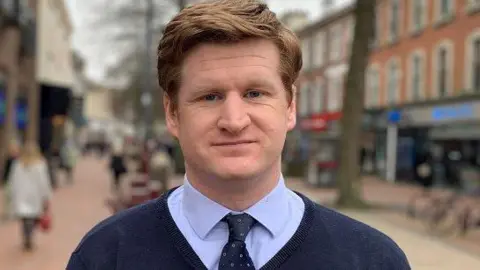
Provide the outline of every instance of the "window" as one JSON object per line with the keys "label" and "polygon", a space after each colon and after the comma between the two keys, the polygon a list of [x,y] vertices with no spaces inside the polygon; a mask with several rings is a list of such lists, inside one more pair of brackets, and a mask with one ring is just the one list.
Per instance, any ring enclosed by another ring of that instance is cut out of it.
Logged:
{"label": "window", "polygon": [[374,22],[374,27],[370,44],[370,47],[375,47],[379,45],[380,41],[381,28],[380,27],[381,23],[380,14],[380,9],[378,5],[375,8],[374,17],[375,15]]}
{"label": "window", "polygon": [[477,12],[480,11],[480,0],[468,0],[467,10],[467,14],[468,13],[472,14]]}
{"label": "window", "polygon": [[389,62],[387,73],[388,71],[387,78],[387,104],[392,105],[396,103],[397,101],[397,97],[399,94],[399,83],[400,73],[398,61],[396,59],[394,60],[390,60],[390,64]]}
{"label": "window", "polygon": [[437,0],[433,2],[436,4],[435,10],[436,12],[436,21],[441,24],[447,22],[452,18],[454,6],[454,1],[450,0]]}
{"label": "window", "polygon": [[321,32],[318,32],[315,36],[315,41],[314,46],[315,50],[314,55],[314,63],[313,63],[315,67],[320,67],[324,65],[326,53],[325,47],[326,49],[325,38],[325,34],[322,30]]}
{"label": "window", "polygon": [[451,2],[450,0],[440,0],[440,15],[443,16],[448,16],[450,14]]}
{"label": "window", "polygon": [[410,75],[410,87],[409,96],[411,101],[417,101],[423,98],[423,94],[424,86],[423,84],[424,80],[424,53],[418,52],[413,53],[410,59],[411,65],[409,69]]}
{"label": "window", "polygon": [[433,76],[433,89],[435,89],[438,97],[444,97],[448,95],[453,89],[453,72],[454,68],[453,55],[453,43],[450,41],[444,41],[440,43],[434,51],[432,69],[434,73]]}
{"label": "window", "polygon": [[323,80],[319,79],[316,83],[316,87],[312,89],[311,88],[312,93],[311,97],[312,107],[312,113],[320,113],[323,111],[324,97],[324,85]]}
{"label": "window", "polygon": [[477,37],[473,44],[473,54],[472,75],[472,87],[475,92],[480,92],[480,37]]}
{"label": "window", "polygon": [[344,51],[343,55],[346,57],[349,57],[351,52],[354,35],[355,27],[355,18],[350,16],[346,23],[345,40],[346,41],[344,45]]}
{"label": "window", "polygon": [[412,15],[411,20],[411,29],[414,33],[424,28],[426,21],[425,23],[426,11],[426,0],[411,0],[411,6],[412,10],[411,13]]}
{"label": "window", "polygon": [[373,66],[368,69],[367,73],[365,91],[366,95],[365,96],[365,105],[368,107],[372,107],[378,105],[379,89],[379,73],[378,68],[377,66]]}
{"label": "window", "polygon": [[310,39],[306,39],[303,39],[301,43],[302,49],[302,53],[303,69],[308,70],[310,69],[311,50],[311,44]]}
{"label": "window", "polygon": [[399,30],[400,22],[399,24],[400,16],[400,5],[399,0],[392,0],[391,3],[390,23],[390,41],[396,41],[399,36]]}
{"label": "window", "polygon": [[343,83],[342,76],[338,75],[329,78],[328,97],[328,111],[331,112],[335,112],[341,110],[343,101],[342,99],[343,97]]}
{"label": "window", "polygon": [[308,84],[305,84],[301,89],[300,93],[299,94],[300,98],[299,111],[300,116],[306,116],[308,115],[310,111],[309,100],[310,100],[309,93],[309,88],[310,88]]}
{"label": "window", "polygon": [[437,76],[438,84],[438,90],[439,94],[441,97],[446,96],[447,92],[447,76],[446,78],[447,72],[447,61],[446,59],[447,55],[447,51],[445,48],[441,48],[438,53],[438,67],[437,65],[438,71],[438,78]]}
{"label": "window", "polygon": [[480,28],[478,28],[466,38],[465,43],[465,57],[464,55],[465,62],[465,66],[464,89],[469,92],[480,93]]}
{"label": "window", "polygon": [[329,49],[330,51],[329,56],[330,56],[329,60],[332,61],[336,61],[340,60],[341,52],[341,37],[342,35],[341,30],[341,25],[338,24],[338,25],[331,26],[329,35],[330,43]]}

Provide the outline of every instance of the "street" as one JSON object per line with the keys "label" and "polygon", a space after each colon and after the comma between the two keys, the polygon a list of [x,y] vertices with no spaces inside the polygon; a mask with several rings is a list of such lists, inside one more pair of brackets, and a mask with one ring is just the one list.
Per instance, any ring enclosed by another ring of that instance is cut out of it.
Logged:
{"label": "street", "polygon": [[[87,158],[79,161],[75,173],[75,182],[73,186],[62,185],[55,193],[52,203],[54,221],[52,230],[48,233],[37,232],[36,250],[30,254],[22,252],[20,242],[20,233],[18,223],[11,222],[0,225],[0,269],[11,270],[45,270],[64,269],[70,254],[81,238],[91,227],[110,214],[109,210],[105,205],[105,201],[110,191],[110,183],[105,161],[92,158]],[[384,232],[395,240],[406,253],[412,265],[412,269],[426,270],[431,269],[439,270],[446,269],[480,269],[480,258],[429,236],[408,229],[397,224],[383,215],[379,215],[373,212],[347,212],[345,213],[368,224]],[[292,181],[294,188],[301,191],[303,187],[296,181]],[[316,193],[305,192],[312,197]],[[176,179],[175,183],[179,183],[180,179]]]}

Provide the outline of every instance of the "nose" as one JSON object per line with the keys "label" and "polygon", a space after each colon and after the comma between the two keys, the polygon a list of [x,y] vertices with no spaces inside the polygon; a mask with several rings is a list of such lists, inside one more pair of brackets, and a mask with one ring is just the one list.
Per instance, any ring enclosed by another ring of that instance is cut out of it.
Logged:
{"label": "nose", "polygon": [[229,133],[236,134],[240,132],[250,125],[251,121],[249,114],[248,115],[247,105],[241,96],[236,93],[228,95],[222,105],[219,119],[217,124],[220,129]]}

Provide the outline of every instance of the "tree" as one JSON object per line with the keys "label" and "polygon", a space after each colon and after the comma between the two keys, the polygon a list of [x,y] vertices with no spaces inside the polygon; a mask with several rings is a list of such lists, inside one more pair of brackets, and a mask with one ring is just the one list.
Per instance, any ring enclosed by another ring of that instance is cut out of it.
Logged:
{"label": "tree", "polygon": [[349,69],[347,75],[343,103],[343,113],[341,121],[341,127],[342,133],[340,139],[340,160],[337,185],[339,194],[336,203],[338,207],[351,208],[366,208],[367,205],[362,198],[361,191],[359,156],[360,145],[359,140],[361,136],[361,125],[364,105],[365,71],[367,67],[369,50],[371,38],[373,36],[375,11],[375,0],[357,0],[354,12],[355,21],[354,34],[349,62]]}

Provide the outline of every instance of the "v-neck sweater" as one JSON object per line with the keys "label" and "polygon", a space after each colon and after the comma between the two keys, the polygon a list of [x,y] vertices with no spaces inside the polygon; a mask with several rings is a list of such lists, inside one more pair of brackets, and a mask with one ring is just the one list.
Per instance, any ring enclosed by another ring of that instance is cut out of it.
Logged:
{"label": "v-neck sweater", "polygon": [[[159,198],[121,212],[104,220],[87,233],[73,253],[67,265],[67,270],[131,270],[172,269],[179,270],[196,269],[208,270],[202,262],[176,225],[169,211],[167,203],[171,190]],[[343,270],[367,269],[372,270],[404,270],[411,269],[404,253],[392,239],[377,230],[328,208],[317,204],[298,192],[305,204],[305,209],[302,220],[296,232],[281,250],[263,266],[259,270],[289,270],[293,269],[300,270]]]}

